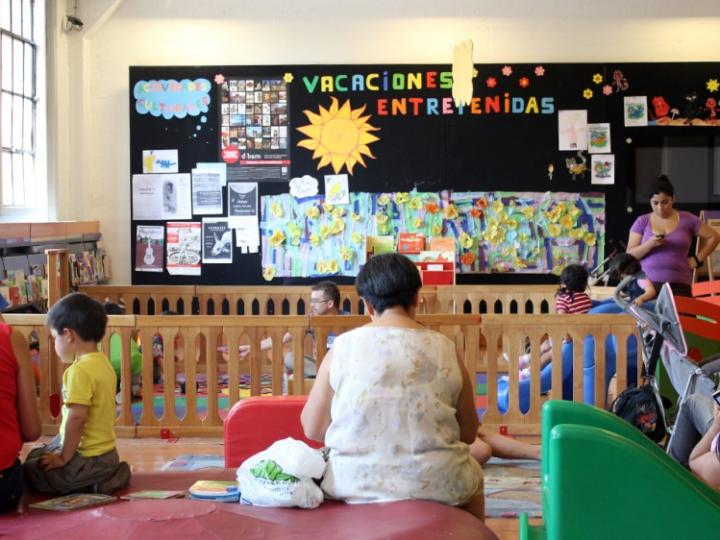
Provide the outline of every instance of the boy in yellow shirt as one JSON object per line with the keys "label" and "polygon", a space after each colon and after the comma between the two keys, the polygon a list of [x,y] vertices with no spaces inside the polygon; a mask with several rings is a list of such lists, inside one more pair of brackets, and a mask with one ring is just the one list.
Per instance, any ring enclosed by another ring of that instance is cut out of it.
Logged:
{"label": "boy in yellow shirt", "polygon": [[24,465],[27,481],[38,491],[50,493],[93,492],[109,494],[128,485],[131,471],[126,462],[120,462],[116,448],[114,431],[116,375],[106,355],[98,350],[98,343],[104,336],[108,319],[102,304],[81,293],[73,293],[60,300],[48,313],[46,323],[54,340],[55,350],[63,362],[70,365],[63,374],[63,397],[62,420],[59,435],[46,446],[32,450]]}

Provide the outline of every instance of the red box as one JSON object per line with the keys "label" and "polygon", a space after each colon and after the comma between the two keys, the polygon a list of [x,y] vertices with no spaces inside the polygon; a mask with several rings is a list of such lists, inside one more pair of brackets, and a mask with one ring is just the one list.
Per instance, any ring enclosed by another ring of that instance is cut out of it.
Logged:
{"label": "red box", "polygon": [[423,262],[416,262],[420,273],[423,286],[434,285],[455,285],[455,266],[453,261],[421,261]]}
{"label": "red box", "polygon": [[412,233],[402,232],[398,234],[398,247],[397,249],[399,253],[418,253],[424,250],[425,241],[423,233]]}

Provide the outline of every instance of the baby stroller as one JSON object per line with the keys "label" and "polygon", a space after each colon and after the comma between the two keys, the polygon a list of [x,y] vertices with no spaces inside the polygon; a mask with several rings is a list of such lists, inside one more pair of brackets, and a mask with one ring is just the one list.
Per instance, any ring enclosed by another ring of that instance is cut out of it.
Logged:
{"label": "baby stroller", "polygon": [[[679,397],[677,407],[678,416],[689,395],[697,392],[710,396],[716,386],[717,375],[720,371],[720,353],[710,354],[701,359],[689,357],[688,343],[686,337],[686,330],[697,332],[707,332],[706,337],[717,340],[720,323],[720,309],[708,303],[693,299],[681,297],[675,298],[668,284],[664,284],[652,308],[638,307],[623,294],[625,290],[635,278],[629,275],[615,288],[614,301],[635,318],[640,332],[643,351],[643,376],[646,383],[652,388],[659,403],[663,403],[655,376],[657,363],[661,360],[671,382]],[[668,453],[673,443],[672,422],[666,416],[665,411],[661,409],[664,423],[671,436],[665,448]],[[683,324],[689,328],[684,329]]]}

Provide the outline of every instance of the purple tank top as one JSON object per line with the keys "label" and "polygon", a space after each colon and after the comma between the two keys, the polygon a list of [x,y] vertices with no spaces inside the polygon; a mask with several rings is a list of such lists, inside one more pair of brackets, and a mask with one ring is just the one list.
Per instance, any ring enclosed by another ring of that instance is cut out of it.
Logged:
{"label": "purple tank top", "polygon": [[[650,251],[641,261],[642,269],[651,281],[657,283],[667,282],[691,285],[692,281],[692,271],[687,262],[688,253],[693,240],[700,228],[701,222],[699,218],[690,212],[679,211],[679,217],[678,224],[675,230],[665,236],[664,244]],[[645,242],[654,235],[650,221],[650,214],[646,214],[637,218],[630,230],[641,235],[641,243]]]}

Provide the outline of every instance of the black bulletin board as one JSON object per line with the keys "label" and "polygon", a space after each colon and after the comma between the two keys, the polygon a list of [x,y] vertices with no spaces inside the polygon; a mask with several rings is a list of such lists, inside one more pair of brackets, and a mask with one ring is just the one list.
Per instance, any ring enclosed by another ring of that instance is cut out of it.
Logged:
{"label": "black bulletin board", "polygon": [[[130,67],[129,76],[130,152],[131,174],[142,173],[142,150],[178,149],[179,171],[189,173],[196,163],[221,160],[219,86],[213,83],[205,122],[200,123],[197,116],[167,119],[137,112],[132,88],[141,80],[175,80],[203,78],[213,82],[219,73],[226,77],[293,77],[287,86],[288,100],[290,167],[289,178],[310,174],[321,180],[323,174],[333,174],[330,166],[318,171],[318,162],[307,149],[296,146],[304,136],[295,129],[309,123],[304,111],[330,106],[334,96],[341,102],[350,100],[353,110],[364,106],[373,126],[379,127],[380,140],[370,146],[375,159],[366,158],[366,167],[356,165],[350,178],[350,191],[404,191],[477,190],[604,192],[607,206],[606,241],[625,241],[632,221],[649,207],[635,204],[635,147],[657,137],[719,137],[720,129],[713,125],[714,108],[710,99],[720,100],[712,81],[720,79],[720,63],[639,63],[631,64],[477,64],[473,96],[480,98],[475,111],[450,107],[452,114],[442,114],[443,100],[451,96],[448,80],[449,65],[394,65]],[[557,110],[586,109],[590,123],[607,122],[611,123],[611,143],[615,161],[615,185],[591,185],[589,172],[573,181],[564,162],[576,153],[558,150]],[[235,248],[232,265],[203,265],[201,276],[172,276],[166,273],[132,272],[132,284],[264,284],[258,254],[242,254]],[[623,97],[647,95],[651,124],[646,127],[624,127]],[[458,275],[458,283],[506,283],[555,282],[553,275]],[[289,187],[283,182],[260,182],[260,195],[286,193]],[[161,225],[161,221],[130,221],[133,255],[136,225]],[[405,99],[406,113],[391,114],[393,99]],[[408,74],[420,74],[421,88],[408,88]],[[696,212],[701,208],[678,201],[678,207]],[[697,125],[679,125],[685,116]],[[428,102],[437,103],[437,108],[428,112]],[[551,180],[548,173],[548,164],[555,166]],[[492,109],[493,100],[500,104],[498,111]],[[353,80],[359,84],[354,90],[349,88]],[[303,283],[299,278],[285,283]],[[346,277],[338,282],[353,282]]]}

